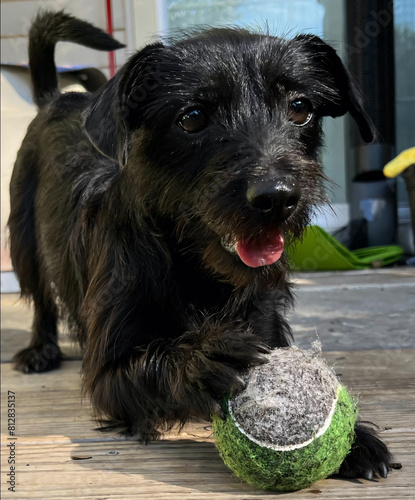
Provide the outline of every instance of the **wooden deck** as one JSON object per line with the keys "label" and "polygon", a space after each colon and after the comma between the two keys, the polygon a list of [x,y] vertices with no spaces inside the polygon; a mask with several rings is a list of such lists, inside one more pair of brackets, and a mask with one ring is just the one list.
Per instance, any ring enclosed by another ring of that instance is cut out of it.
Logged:
{"label": "wooden deck", "polygon": [[[31,312],[17,301],[17,295],[2,296],[2,473],[2,498],[58,500],[65,499],[157,499],[164,500],[183,499],[246,500],[259,498],[322,499],[415,499],[415,350],[410,342],[408,347],[396,347],[390,349],[340,350],[325,353],[352,392],[359,395],[361,418],[379,423],[384,438],[390,446],[396,458],[403,466],[401,470],[392,471],[387,479],[361,480],[326,479],[305,490],[285,495],[258,491],[236,479],[224,466],[215,448],[210,426],[203,422],[190,425],[179,435],[172,433],[160,441],[144,446],[130,440],[122,439],[115,434],[102,434],[95,431],[88,402],[81,401],[79,387],[80,354],[63,338],[63,349],[69,355],[59,371],[29,376],[13,371],[10,361],[13,353],[27,342]],[[17,435],[10,440],[7,424],[7,391],[16,393]],[[411,273],[396,279],[406,282],[409,316],[413,320],[415,305],[415,274]],[[7,462],[12,449],[6,445],[15,442],[16,466],[16,485],[14,493],[7,490],[10,468]],[[415,321],[411,321],[394,334],[414,336]],[[331,286],[328,278],[323,282],[316,279],[304,280],[305,286]],[[305,303],[316,294],[301,295],[301,303]],[[379,308],[387,310],[388,305],[379,303]],[[344,283],[352,278],[343,278]]]}

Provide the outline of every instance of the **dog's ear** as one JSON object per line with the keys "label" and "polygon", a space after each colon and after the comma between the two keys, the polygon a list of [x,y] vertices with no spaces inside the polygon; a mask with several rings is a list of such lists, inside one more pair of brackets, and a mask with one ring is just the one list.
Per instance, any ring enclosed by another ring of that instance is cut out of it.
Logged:
{"label": "dog's ear", "polygon": [[362,97],[357,85],[345,67],[334,49],[318,37],[314,35],[299,35],[296,38],[311,56],[316,69],[322,71],[321,75],[327,75],[339,98],[333,99],[328,99],[323,106],[323,115],[334,117],[343,116],[348,110],[358,126],[362,139],[366,142],[371,142],[377,139],[377,132],[370,118],[364,110],[363,101]]}
{"label": "dog's ear", "polygon": [[83,129],[89,139],[102,154],[116,160],[123,166],[128,158],[129,142],[133,126],[139,126],[141,108],[145,100],[154,86],[155,75],[157,68],[154,62],[158,59],[154,55],[164,46],[160,43],[147,46],[130,59],[110,81],[92,97],[90,104],[83,114]]}
{"label": "dog's ear", "polygon": [[118,159],[118,137],[119,133],[118,128],[117,107],[117,96],[120,78],[120,74],[117,74],[101,89],[93,96],[92,101],[86,110],[83,115],[83,129],[89,139],[100,152],[106,156],[114,159]]}

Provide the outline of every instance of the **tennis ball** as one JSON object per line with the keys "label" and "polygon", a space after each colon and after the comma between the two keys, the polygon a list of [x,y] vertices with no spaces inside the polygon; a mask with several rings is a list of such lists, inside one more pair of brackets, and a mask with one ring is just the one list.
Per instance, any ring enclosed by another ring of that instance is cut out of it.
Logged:
{"label": "tennis ball", "polygon": [[340,384],[332,370],[322,358],[320,345],[315,345],[313,350],[305,351],[295,347],[276,349],[267,356],[269,362],[253,368],[248,374],[244,391],[226,401],[224,407],[225,419],[213,415],[213,429],[218,450],[225,464],[241,479],[256,487],[266,490],[291,491],[302,489],[336,472],[350,450],[354,437],[354,427],[357,417],[356,404],[345,388]]}

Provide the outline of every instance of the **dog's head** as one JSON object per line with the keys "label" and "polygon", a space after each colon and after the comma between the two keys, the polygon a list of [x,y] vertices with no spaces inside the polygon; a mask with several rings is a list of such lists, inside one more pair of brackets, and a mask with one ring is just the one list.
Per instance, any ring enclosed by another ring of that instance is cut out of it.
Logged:
{"label": "dog's head", "polygon": [[285,239],[298,237],[309,221],[314,208],[325,200],[324,185],[325,177],[317,158],[322,143],[321,120],[324,116],[338,117],[349,111],[357,123],[364,141],[374,140],[374,129],[363,108],[359,93],[334,49],[314,35],[302,35],[289,40],[232,29],[214,29],[165,45],[161,43],[148,46],[131,58],[123,68],[94,99],[85,116],[84,128],[91,140],[102,153],[118,160],[132,197],[141,211],[154,219],[167,218],[171,220],[179,243],[200,255],[205,265],[225,279],[237,285],[258,279],[269,283],[286,265],[283,249]]}

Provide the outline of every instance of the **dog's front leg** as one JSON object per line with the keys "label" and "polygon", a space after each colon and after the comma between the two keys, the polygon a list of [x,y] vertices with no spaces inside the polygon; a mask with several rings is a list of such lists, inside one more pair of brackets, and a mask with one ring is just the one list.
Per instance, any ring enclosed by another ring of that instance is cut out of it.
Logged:
{"label": "dog's front leg", "polygon": [[220,403],[223,396],[241,388],[243,384],[241,374],[251,365],[265,361],[262,355],[269,350],[246,324],[224,324],[209,319],[198,325],[193,325],[193,330],[173,340],[162,339],[153,341],[145,347],[138,347],[131,349],[128,356],[110,360],[100,368],[89,362],[88,351],[84,363],[84,378],[87,391],[91,394],[93,404],[105,429],[116,429],[125,434],[135,436],[144,441],[157,438],[160,433],[176,423],[183,424],[190,418],[208,418],[215,412],[220,413]]}

